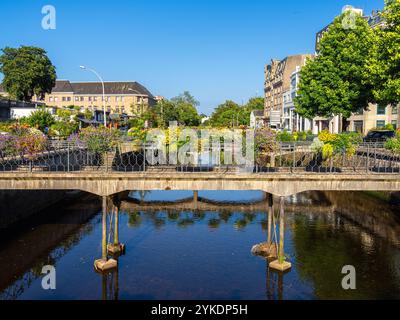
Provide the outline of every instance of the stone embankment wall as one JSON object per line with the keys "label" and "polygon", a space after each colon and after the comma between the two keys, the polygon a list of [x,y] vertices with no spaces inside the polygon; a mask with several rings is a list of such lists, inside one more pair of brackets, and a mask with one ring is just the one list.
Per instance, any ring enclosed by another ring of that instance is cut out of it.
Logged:
{"label": "stone embankment wall", "polygon": [[0,231],[37,213],[63,199],[68,195],[71,194],[71,191],[59,190],[0,190]]}

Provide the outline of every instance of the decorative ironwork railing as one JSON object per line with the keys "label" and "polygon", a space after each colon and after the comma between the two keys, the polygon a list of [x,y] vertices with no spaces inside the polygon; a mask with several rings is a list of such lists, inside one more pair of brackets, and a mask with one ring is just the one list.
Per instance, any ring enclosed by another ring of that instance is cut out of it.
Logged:
{"label": "decorative ironwork railing", "polygon": [[400,173],[400,155],[384,149],[382,143],[363,143],[357,146],[351,154],[347,151],[337,152],[324,157],[322,153],[313,151],[310,142],[294,143],[281,143],[272,151],[255,150],[253,161],[237,162],[234,158],[226,159],[233,154],[231,145],[225,145],[213,150],[202,150],[202,152],[192,152],[178,149],[171,155],[168,145],[165,150],[159,150],[153,145],[148,144],[138,145],[131,141],[124,141],[104,152],[95,152],[80,144],[64,141],[51,141],[39,152],[32,154],[8,154],[4,150],[0,150],[0,172],[25,172],[72,172],[91,171],[114,172],[191,172],[244,173],[326,173],[333,174],[344,173],[351,174]]}

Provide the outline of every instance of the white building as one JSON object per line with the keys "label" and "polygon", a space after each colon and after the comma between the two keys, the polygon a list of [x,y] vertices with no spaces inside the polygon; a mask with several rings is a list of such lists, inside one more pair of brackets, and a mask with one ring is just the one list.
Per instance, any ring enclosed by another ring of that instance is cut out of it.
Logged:
{"label": "white building", "polygon": [[307,131],[312,129],[312,121],[303,117],[302,117],[295,112],[294,99],[296,97],[300,78],[300,73],[301,67],[297,66],[295,70],[291,75],[290,80],[290,88],[283,93],[283,99],[281,116],[281,128],[290,132],[294,132]]}
{"label": "white building", "polygon": [[264,127],[264,122],[265,124],[264,118],[265,120],[264,114],[264,110],[253,110],[250,115],[250,128],[254,129],[258,129]]}

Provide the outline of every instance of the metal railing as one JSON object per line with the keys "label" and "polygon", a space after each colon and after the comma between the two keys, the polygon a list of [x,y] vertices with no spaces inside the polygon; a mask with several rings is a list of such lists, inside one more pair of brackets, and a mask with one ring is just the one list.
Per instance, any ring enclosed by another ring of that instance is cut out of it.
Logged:
{"label": "metal railing", "polygon": [[72,172],[96,171],[107,172],[189,172],[242,173],[317,173],[338,174],[342,173],[351,174],[400,173],[400,155],[384,149],[382,144],[374,143],[361,143],[351,155],[346,151],[335,153],[325,159],[321,153],[313,152],[310,143],[279,143],[277,149],[269,152],[256,150],[253,162],[245,165],[234,163],[224,163],[224,150],[223,146],[217,153],[196,154],[199,161],[187,164],[180,161],[178,157],[172,158],[167,156],[164,162],[155,162],[160,153],[152,145],[140,145],[127,141],[121,143],[105,152],[92,152],[85,146],[70,142],[53,140],[48,143],[45,149],[32,155],[20,154],[9,155],[0,149],[0,173],[5,172]]}

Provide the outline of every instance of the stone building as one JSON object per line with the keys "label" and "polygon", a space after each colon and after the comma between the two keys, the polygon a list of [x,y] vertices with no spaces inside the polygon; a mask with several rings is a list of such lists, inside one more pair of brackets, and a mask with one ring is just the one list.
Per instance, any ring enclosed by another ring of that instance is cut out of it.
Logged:
{"label": "stone building", "polygon": [[282,109],[284,92],[290,90],[291,77],[296,68],[304,65],[308,59],[314,57],[310,54],[301,54],[297,55],[289,56],[282,60],[272,60],[270,64],[265,67],[265,83],[264,87],[265,97],[265,113],[266,125],[272,128],[279,129],[281,128]]}
{"label": "stone building", "polygon": [[[67,80],[57,80],[55,86],[50,94],[46,94],[44,100],[39,100],[34,97],[32,101],[39,101],[44,103],[48,106],[60,108],[64,108],[72,105],[80,107],[82,112],[87,109],[100,115],[103,111],[103,103],[102,86],[101,82],[71,82]],[[149,107],[155,105],[156,101],[155,97],[143,86],[136,82],[105,82],[105,95],[106,109],[107,113],[124,114],[131,116],[143,113]],[[0,95],[6,95],[5,93],[0,86]]]}

